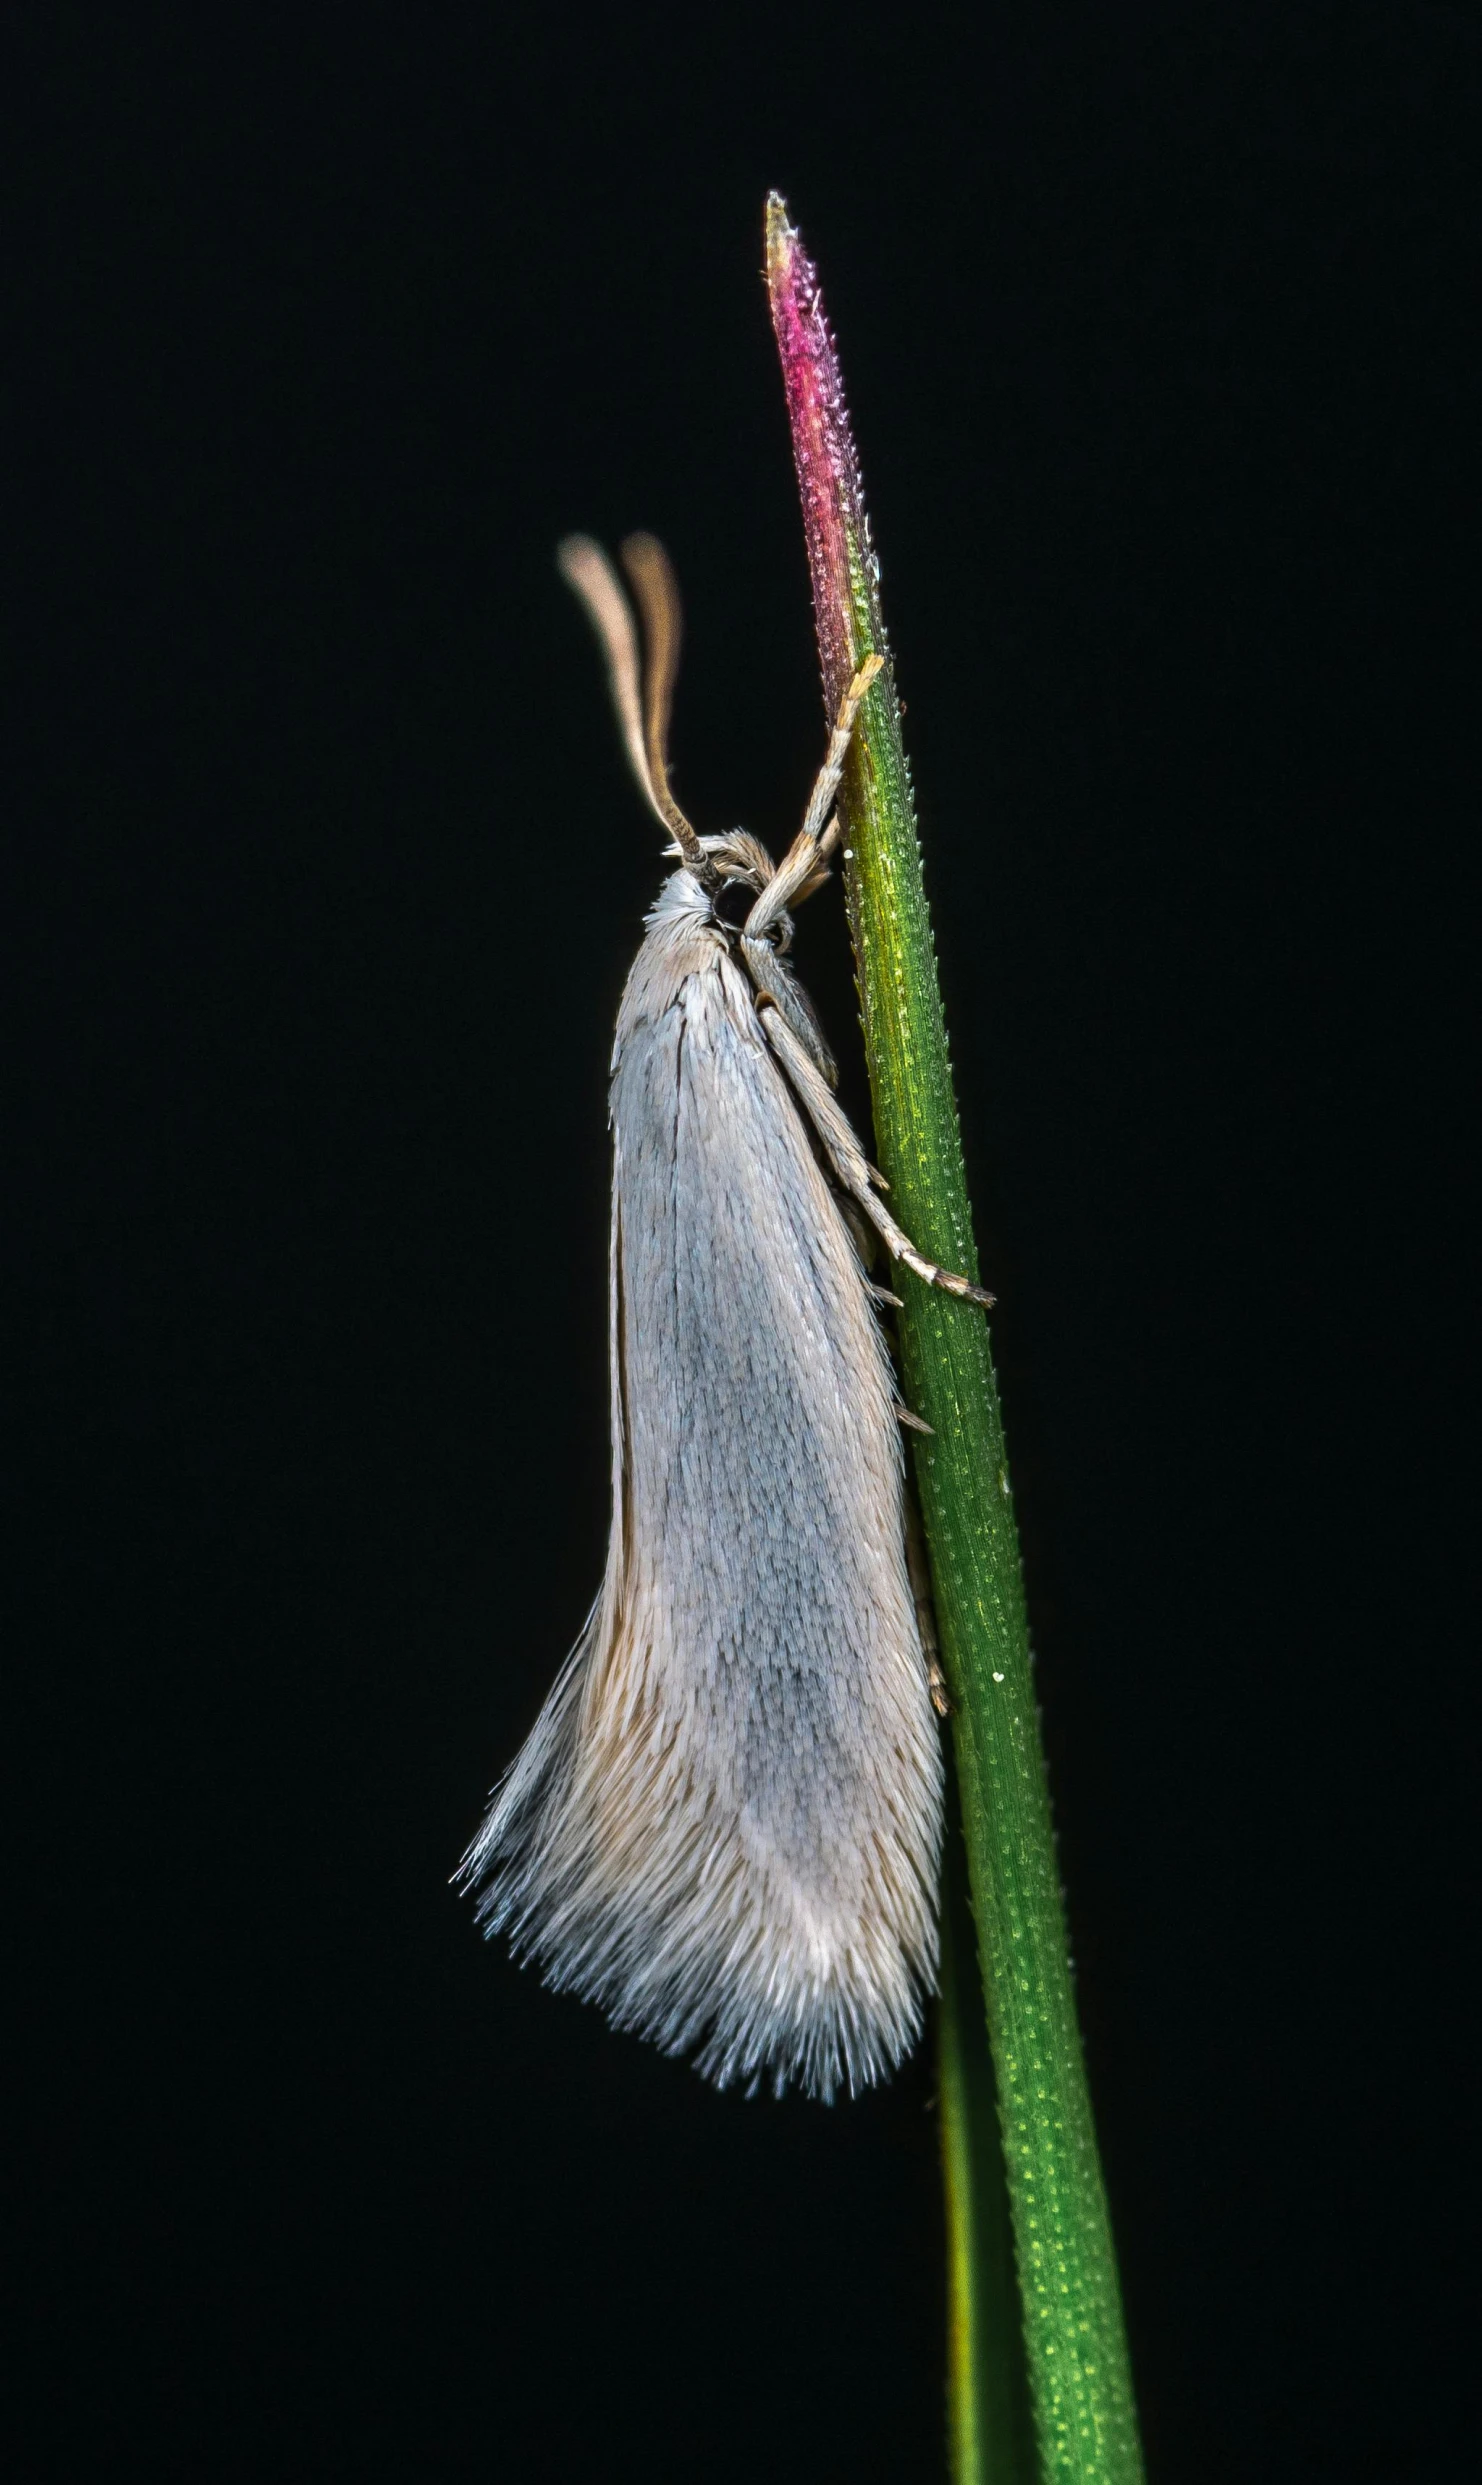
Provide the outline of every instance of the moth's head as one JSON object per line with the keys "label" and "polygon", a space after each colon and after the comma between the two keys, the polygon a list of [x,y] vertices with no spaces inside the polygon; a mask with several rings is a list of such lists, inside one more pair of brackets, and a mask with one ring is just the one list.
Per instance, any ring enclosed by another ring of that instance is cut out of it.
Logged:
{"label": "moth's head", "polygon": [[837,1068],[809,996],[786,961],[794,931],[792,915],[770,896],[778,877],[767,850],[746,833],[738,830],[729,837],[701,841],[716,870],[716,884],[708,893],[711,920],[745,968],[760,1002],[772,1001],[831,1087],[837,1083]]}
{"label": "moth's head", "polygon": [[801,838],[780,874],[760,841],[739,830],[722,837],[700,837],[674,800],[668,780],[667,731],[681,638],[680,600],[668,556],[654,537],[634,534],[621,545],[621,558],[644,621],[644,661],[627,596],[606,554],[590,537],[570,536],[558,548],[558,565],[588,611],[606,655],[612,694],[630,764],[644,798],[673,841],[669,851],[684,865],[665,900],[692,909],[696,890],[708,911],[707,919],[744,963],[760,1002],[772,1000],[832,1084],[836,1071],[809,1000],[782,961],[792,942],[792,907],[829,877],[824,859],[829,840]]}
{"label": "moth's head", "polygon": [[[707,892],[713,925],[734,939],[744,934],[760,897],[775,876],[775,867],[765,848],[747,833],[739,830],[729,836],[701,839],[702,849],[711,860],[714,878]],[[786,954],[791,947],[794,927],[791,913],[779,908],[754,934],[776,954]]]}

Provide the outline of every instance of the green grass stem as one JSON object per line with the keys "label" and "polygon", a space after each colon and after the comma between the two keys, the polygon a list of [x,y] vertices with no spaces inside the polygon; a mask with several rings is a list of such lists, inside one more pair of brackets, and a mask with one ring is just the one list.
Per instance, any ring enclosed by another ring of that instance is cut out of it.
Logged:
{"label": "green grass stem", "polygon": [[996,2087],[988,2042],[960,1826],[949,1814],[943,1889],[941,1996],[938,2024],[939,2106],[947,2230],[947,2414],[951,2474],[962,2485],[1035,2485],[1038,2476],[1015,2272],[1013,2236],[997,2110]]}
{"label": "green grass stem", "polygon": [[[1135,2485],[1143,2476],[1117,2272],[1076,2015],[1031,1669],[1018,1540],[987,1321],[982,1313],[896,1273],[905,1398],[933,1429],[912,1441],[944,1666],[954,1706],[953,1737],[970,1899],[996,2088],[1001,2158],[983,2145],[983,2078],[972,2070],[980,1996],[949,1924],[941,2087],[952,2271],[951,2429],[958,2485],[1018,2485],[1011,2388],[985,2337],[1001,2254],[1001,2187],[1007,2178],[1030,2405],[1042,2485]],[[911,790],[859,474],[835,354],[814,272],[775,194],[767,206],[767,273],[804,512],[827,707],[832,715],[852,673],[872,651],[887,658],[857,724],[845,783],[846,893],[856,960],[877,1150],[895,1214],[926,1255],[977,1278],[978,1269]]]}

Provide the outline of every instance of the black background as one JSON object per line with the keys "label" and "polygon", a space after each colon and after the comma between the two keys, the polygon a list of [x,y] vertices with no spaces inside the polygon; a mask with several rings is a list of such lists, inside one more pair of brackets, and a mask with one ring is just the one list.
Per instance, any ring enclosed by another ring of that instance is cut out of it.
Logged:
{"label": "black background", "polygon": [[[1460,9],[1347,6],[788,19],[471,10],[17,12],[7,530],[23,564],[7,617],[23,791],[5,906],[18,996],[9,1169],[27,1251],[17,1372],[20,1781],[10,1907],[29,1977],[17,2048],[41,2074],[21,2137],[30,2476],[929,2479],[941,2474],[941,2232],[929,2050],[888,2091],[833,2110],[722,2098],[483,1948],[447,1877],[584,1614],[605,1541],[605,1047],[659,851],[622,771],[592,645],[550,557],[561,532],[652,526],[671,544],[689,604],[677,784],[697,820],[786,840],[822,747],[805,562],[760,269],[763,194],[780,184],[819,262],[844,357],[896,644],[1021,1514],[1081,1999],[1154,2479],[1431,2479],[1468,2439],[1462,2088],[1448,2075],[1469,1965],[1446,1895],[1470,1825],[1454,1423],[1463,1411],[1462,860],[1474,839],[1460,754],[1475,383],[1477,22]],[[799,962],[846,1052],[855,1016],[837,895],[808,910]]]}

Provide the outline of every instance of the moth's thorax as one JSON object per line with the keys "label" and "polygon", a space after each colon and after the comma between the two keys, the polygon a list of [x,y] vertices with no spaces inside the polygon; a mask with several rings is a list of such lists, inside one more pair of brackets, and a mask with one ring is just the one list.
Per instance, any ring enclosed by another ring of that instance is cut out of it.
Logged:
{"label": "moth's thorax", "polygon": [[715,930],[710,896],[687,868],[681,868],[668,876],[644,921],[647,930],[706,927]]}
{"label": "moth's thorax", "polygon": [[695,976],[719,976],[729,964],[729,941],[713,919],[709,897],[690,873],[682,869],[669,876],[647,918],[645,936],[627,980],[617,1020],[615,1054],[635,1028],[662,1017],[678,1000],[684,985]]}
{"label": "moth's thorax", "polygon": [[[767,945],[749,943],[717,921],[711,895],[687,868],[669,876],[645,920],[646,934],[625,987],[615,1032],[614,1067],[626,1040],[638,1027],[655,1022],[679,1002],[684,984],[696,977],[712,978],[721,987],[734,1016],[755,1026],[757,1001],[764,996],[776,1005],[830,1084],[834,1084],[835,1066],[810,999],[784,960]],[[766,854],[753,840],[739,836],[705,843],[742,861],[761,878]],[[737,949],[747,952],[747,965],[742,964]]]}

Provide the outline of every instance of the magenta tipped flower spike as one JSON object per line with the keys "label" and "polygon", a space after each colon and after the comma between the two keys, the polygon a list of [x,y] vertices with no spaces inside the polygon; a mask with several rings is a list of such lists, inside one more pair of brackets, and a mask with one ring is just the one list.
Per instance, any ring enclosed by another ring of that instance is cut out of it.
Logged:
{"label": "magenta tipped flower spike", "polygon": [[784,200],[774,191],[766,209],[766,269],[773,323],[782,365],[811,571],[826,707],[834,713],[861,655],[870,647],[884,652],[867,517],[836,351],[823,306],[817,273],[788,218]]}
{"label": "magenta tipped flower spike", "polygon": [[[931,1428],[910,1446],[947,1681],[971,1910],[945,1923],[940,2095],[949,2234],[949,2442],[956,2485],[1141,2485],[1143,2473],[1116,2264],[1079,2034],[1042,1755],[1009,1472],[986,1323],[979,1312],[918,1286],[904,1291],[897,1319],[905,1398]],[[861,704],[841,790],[845,878],[879,1159],[897,1212],[925,1252],[976,1277],[978,1268],[900,715],[889,663]],[[775,192],[766,208],[766,273],[801,497],[827,711],[831,715],[866,656],[888,654],[857,456],[817,274]]]}

